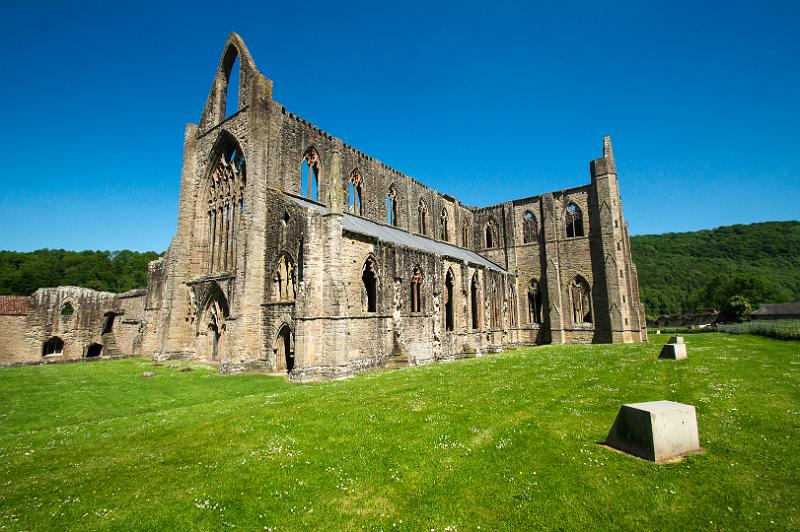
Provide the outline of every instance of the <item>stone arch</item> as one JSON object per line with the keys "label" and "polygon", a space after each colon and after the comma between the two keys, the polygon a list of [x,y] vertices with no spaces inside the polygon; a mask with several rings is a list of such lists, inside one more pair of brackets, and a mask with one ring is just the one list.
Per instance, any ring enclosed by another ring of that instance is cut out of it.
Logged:
{"label": "stone arch", "polygon": [[411,313],[415,312],[418,313],[423,311],[423,293],[422,288],[424,281],[424,277],[421,266],[418,264],[413,267],[410,283],[410,287]]}
{"label": "stone arch", "polygon": [[202,307],[202,314],[197,324],[202,329],[198,332],[206,335],[207,341],[202,354],[203,358],[215,361],[223,359],[225,354],[226,321],[229,316],[229,306],[227,298],[219,285],[214,281],[205,294]]}
{"label": "stone arch", "polygon": [[350,173],[348,177],[348,208],[351,213],[362,216],[364,212],[365,186],[365,180],[363,175],[358,168],[354,168]]}
{"label": "stone arch", "polygon": [[530,210],[526,210],[523,216],[523,243],[527,244],[536,242],[538,234],[538,227],[535,215]]}
{"label": "stone arch", "polygon": [[48,356],[61,355],[65,352],[65,344],[62,338],[57,336],[53,336],[47,340],[43,343],[42,352],[42,356],[44,357]]}
{"label": "stone arch", "polygon": [[230,133],[224,130],[219,134],[209,155],[207,175],[205,182],[204,201],[207,211],[207,233],[206,240],[208,272],[212,273],[228,271],[235,269],[240,228],[245,215],[245,191],[247,179],[247,170],[246,157],[238,140]]}
{"label": "stone arch", "polygon": [[389,187],[386,200],[387,214],[387,224],[393,226],[398,226],[398,198],[395,184],[393,182]]}
{"label": "stone arch", "polygon": [[499,245],[497,232],[496,227],[496,223],[493,218],[489,218],[486,222],[484,226],[484,247],[488,249],[496,247]]}
{"label": "stone arch", "polygon": [[372,254],[369,254],[362,267],[362,283],[361,292],[362,308],[364,312],[372,313],[377,312],[377,307],[380,273],[378,262]]}
{"label": "stone arch", "polygon": [[570,297],[573,314],[573,324],[593,323],[593,313],[591,292],[591,288],[587,280],[582,276],[579,273],[573,280],[570,286]]}
{"label": "stone arch", "polygon": [[584,230],[583,213],[579,206],[573,202],[569,202],[566,207],[564,217],[565,229],[567,238],[579,237],[584,236]]}
{"label": "stone arch", "polygon": [[296,299],[297,276],[297,272],[294,259],[288,251],[283,251],[278,257],[273,269],[272,286],[273,284],[272,292],[273,300],[280,301],[292,301]]}
{"label": "stone arch", "polygon": [[295,343],[294,332],[292,325],[283,319],[277,329],[277,331],[274,336],[275,340],[274,344],[275,360],[275,366],[277,370],[290,373],[294,367],[295,363],[294,347]]}
{"label": "stone arch", "polygon": [[87,348],[85,356],[87,358],[97,358],[101,356],[103,349],[103,345],[98,343],[91,343]]}
{"label": "stone arch", "polygon": [[[201,117],[200,124],[201,129],[205,129],[225,121],[229,116],[226,112],[227,107],[234,113],[240,111],[248,105],[249,95],[256,89],[253,85],[254,78],[260,74],[249,52],[242,39],[235,33],[231,33],[226,42],[216,72],[210,93]],[[228,105],[228,99],[235,95],[230,92],[235,88],[236,106]],[[271,83],[267,79],[266,94],[271,95]],[[232,79],[237,62],[239,67],[237,79]]]}
{"label": "stone arch", "polygon": [[529,281],[527,288],[528,323],[533,324],[542,324],[542,294],[538,280],[534,278]]}
{"label": "stone arch", "polygon": [[305,196],[311,199],[319,201],[319,187],[321,176],[321,160],[318,152],[313,145],[306,149],[301,160],[301,195]]}
{"label": "stone arch", "polygon": [[452,267],[449,267],[445,277],[444,304],[445,302],[445,331],[453,331],[455,328],[455,276]]}
{"label": "stone arch", "polygon": [[62,318],[67,319],[73,315],[75,311],[75,305],[70,299],[63,301],[60,307],[59,314]]}

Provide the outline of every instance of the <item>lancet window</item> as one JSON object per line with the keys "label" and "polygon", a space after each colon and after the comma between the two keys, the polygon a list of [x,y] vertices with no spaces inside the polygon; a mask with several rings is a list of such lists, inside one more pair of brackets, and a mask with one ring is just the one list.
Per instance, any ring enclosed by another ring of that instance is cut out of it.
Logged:
{"label": "lancet window", "polygon": [[243,218],[245,206],[244,194],[246,182],[246,163],[244,155],[236,142],[231,138],[222,138],[212,157],[212,167],[207,188],[208,258],[209,273],[225,272],[235,269],[238,234]]}
{"label": "lancet window", "polygon": [[575,203],[568,203],[565,214],[566,234],[568,238],[584,236],[583,220],[582,211]]}

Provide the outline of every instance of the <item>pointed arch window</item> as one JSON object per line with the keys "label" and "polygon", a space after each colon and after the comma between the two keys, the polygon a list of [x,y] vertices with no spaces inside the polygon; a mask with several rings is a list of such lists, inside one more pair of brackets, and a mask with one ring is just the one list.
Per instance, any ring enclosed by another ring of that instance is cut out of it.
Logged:
{"label": "pointed arch window", "polygon": [[566,234],[567,238],[579,237],[584,236],[583,220],[582,211],[576,204],[571,202],[567,206],[565,214]]}
{"label": "pointed arch window", "polygon": [[448,212],[446,208],[443,208],[440,215],[440,238],[445,241],[449,241],[448,216]]}
{"label": "pointed arch window", "polygon": [[445,331],[454,331],[454,275],[452,269],[448,269],[445,281],[445,290],[444,294],[445,304]]}
{"label": "pointed arch window", "polygon": [[492,328],[496,328],[500,327],[500,310],[499,293],[496,280],[492,278],[490,288],[490,319]]}
{"label": "pointed arch window", "polygon": [[315,148],[311,147],[304,154],[301,164],[301,195],[315,200],[319,200],[319,195],[320,163],[319,155]]}
{"label": "pointed arch window", "polygon": [[485,232],[485,248],[489,249],[495,246],[493,226],[491,222],[486,224],[484,234]]}
{"label": "pointed arch window", "polygon": [[462,246],[465,247],[469,247],[469,225],[468,221],[465,220],[462,225]]}
{"label": "pointed arch window", "polygon": [[422,293],[423,275],[420,267],[416,266],[413,271],[411,279],[411,312],[422,312]]}
{"label": "pointed arch window", "polygon": [[517,311],[517,299],[515,287],[511,284],[509,289],[509,293],[510,302],[509,309],[510,327],[517,327],[517,322],[518,318]]}
{"label": "pointed arch window", "polygon": [[223,118],[227,118],[238,112],[240,105],[239,97],[241,77],[241,63],[238,51],[234,46],[230,46],[223,62],[223,66],[225,75],[224,110],[224,114]]}
{"label": "pointed arch window", "polygon": [[389,188],[386,201],[387,211],[387,224],[394,226],[398,226],[397,213],[397,195],[395,186],[392,184]]}
{"label": "pointed arch window", "polygon": [[363,215],[364,187],[364,178],[360,171],[356,168],[350,174],[348,179],[349,183],[349,208],[351,213],[356,214],[360,216]]}
{"label": "pointed arch window", "polygon": [[295,267],[294,262],[288,254],[284,253],[280,258],[277,265],[273,279],[274,293],[278,301],[290,301],[295,299],[296,295],[296,286]]}
{"label": "pointed arch window", "polygon": [[427,235],[427,213],[428,211],[427,206],[424,200],[420,199],[418,207],[419,233],[423,235]]}
{"label": "pointed arch window", "polygon": [[374,259],[368,258],[365,262],[362,269],[362,283],[363,285],[362,300],[364,304],[365,311],[372,313],[377,311],[377,296],[378,274],[378,266]]}
{"label": "pointed arch window", "polygon": [[209,274],[234,270],[236,263],[238,232],[243,218],[245,208],[246,164],[245,157],[238,144],[231,136],[224,134],[218,141],[211,158],[212,167],[209,176],[206,194],[208,233],[208,264]]}
{"label": "pointed arch window", "polygon": [[479,287],[478,274],[476,271],[473,275],[470,288],[471,310],[471,321],[472,329],[475,330],[479,329],[480,319],[479,311],[480,307],[479,300]]}
{"label": "pointed arch window", "polygon": [[531,279],[528,284],[527,291],[528,317],[528,323],[533,324],[541,324],[541,293],[537,279]]}
{"label": "pointed arch window", "polygon": [[574,280],[571,285],[571,299],[573,311],[573,323],[577,324],[594,322],[593,321],[591,296],[589,283],[584,278],[579,275]]}
{"label": "pointed arch window", "polygon": [[526,211],[523,216],[523,243],[531,243],[535,242],[537,238],[538,230],[535,216],[533,214],[531,211]]}

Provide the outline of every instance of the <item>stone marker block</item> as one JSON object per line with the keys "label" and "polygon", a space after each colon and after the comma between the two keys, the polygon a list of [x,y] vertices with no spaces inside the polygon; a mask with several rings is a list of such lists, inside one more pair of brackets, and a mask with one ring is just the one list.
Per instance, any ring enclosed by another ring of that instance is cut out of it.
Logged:
{"label": "stone marker block", "polygon": [[687,353],[686,344],[680,343],[669,343],[664,345],[659,355],[659,359],[682,360],[687,358]]}
{"label": "stone marker block", "polygon": [[700,446],[695,407],[674,401],[658,401],[630,404],[626,404],[622,406],[604,443],[609,446],[624,452],[652,461],[659,462],[682,455],[689,452],[702,450]]}
{"label": "stone marker block", "polygon": [[684,337],[680,336],[671,336],[668,342],[670,344],[684,344]]}

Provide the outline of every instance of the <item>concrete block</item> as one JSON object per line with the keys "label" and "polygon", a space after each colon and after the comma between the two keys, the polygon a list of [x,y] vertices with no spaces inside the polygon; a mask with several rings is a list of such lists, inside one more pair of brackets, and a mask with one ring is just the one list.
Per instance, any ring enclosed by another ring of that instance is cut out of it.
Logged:
{"label": "concrete block", "polygon": [[669,343],[664,345],[659,355],[659,359],[680,360],[687,359],[687,353],[686,344],[680,343]]}
{"label": "concrete block", "polygon": [[690,452],[703,450],[700,446],[695,407],[675,402],[662,400],[650,402],[627,404],[622,406],[604,443],[613,448],[652,461],[661,462]]}
{"label": "concrete block", "polygon": [[670,344],[684,344],[684,337],[680,336],[671,336],[668,342]]}

